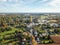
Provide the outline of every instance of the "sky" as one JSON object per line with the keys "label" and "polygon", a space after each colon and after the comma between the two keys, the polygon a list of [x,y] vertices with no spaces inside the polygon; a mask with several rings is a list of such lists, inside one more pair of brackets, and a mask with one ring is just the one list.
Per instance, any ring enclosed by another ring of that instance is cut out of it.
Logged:
{"label": "sky", "polygon": [[38,13],[49,12],[53,12],[51,13],[55,12],[59,12],[60,14],[60,0],[0,0],[0,13],[19,13],[23,12],[34,13]]}

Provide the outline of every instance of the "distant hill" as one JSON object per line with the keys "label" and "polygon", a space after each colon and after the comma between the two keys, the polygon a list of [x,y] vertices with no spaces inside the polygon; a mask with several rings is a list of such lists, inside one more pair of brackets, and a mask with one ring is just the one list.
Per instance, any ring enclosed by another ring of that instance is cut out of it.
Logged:
{"label": "distant hill", "polygon": [[0,13],[0,15],[27,15],[25,16],[32,15],[37,15],[35,16],[39,15],[37,16],[42,15],[60,15],[60,13]]}

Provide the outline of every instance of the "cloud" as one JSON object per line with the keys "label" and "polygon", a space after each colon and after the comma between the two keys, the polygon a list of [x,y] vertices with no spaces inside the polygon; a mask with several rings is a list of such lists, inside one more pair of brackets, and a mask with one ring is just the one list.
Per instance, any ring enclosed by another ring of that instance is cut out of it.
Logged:
{"label": "cloud", "polygon": [[48,5],[56,7],[60,7],[60,0],[53,0],[49,3],[48,4]]}
{"label": "cloud", "polygon": [[27,4],[39,3],[43,3],[48,1],[50,0],[0,0],[0,2],[16,2],[20,3]]}
{"label": "cloud", "polygon": [[22,8],[18,7],[13,6],[15,7],[6,8],[2,8],[1,7],[0,12],[13,12],[11,13],[16,12],[28,12],[35,13],[33,12],[37,13],[41,13],[46,12],[44,13],[49,12],[53,12],[51,13],[56,12],[60,12],[60,11],[59,7],[58,9],[54,8],[47,8],[49,9],[45,8],[30,8],[26,7]]}
{"label": "cloud", "polygon": [[19,0],[7,0],[7,2],[19,2]]}
{"label": "cloud", "polygon": [[8,0],[0,0],[0,2],[6,2]]}
{"label": "cloud", "polygon": [[0,2],[19,2],[19,0],[0,0]]}
{"label": "cloud", "polygon": [[[0,0],[0,2],[7,2],[5,3],[0,3],[0,12],[60,12],[60,7],[59,9],[60,5],[60,1],[58,0]],[[16,3],[13,3],[14,2]]]}

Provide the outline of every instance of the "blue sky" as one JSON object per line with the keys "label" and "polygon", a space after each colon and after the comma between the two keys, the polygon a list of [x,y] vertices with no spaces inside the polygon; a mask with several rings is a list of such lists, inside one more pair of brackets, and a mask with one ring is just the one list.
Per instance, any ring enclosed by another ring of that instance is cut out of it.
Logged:
{"label": "blue sky", "polygon": [[37,12],[35,13],[44,12],[60,12],[60,0],[0,0],[0,13],[7,12],[9,13],[14,12],[12,13],[16,12],[18,13],[21,12],[34,12],[32,13]]}

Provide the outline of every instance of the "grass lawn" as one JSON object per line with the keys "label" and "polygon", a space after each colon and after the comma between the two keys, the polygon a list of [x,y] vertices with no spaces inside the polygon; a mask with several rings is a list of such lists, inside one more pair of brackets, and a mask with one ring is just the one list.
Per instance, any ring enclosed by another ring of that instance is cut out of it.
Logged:
{"label": "grass lawn", "polygon": [[9,34],[16,33],[14,32],[18,29],[12,27],[12,28],[11,32],[9,29],[9,31],[1,32],[0,34],[0,38],[3,38],[4,35]]}

